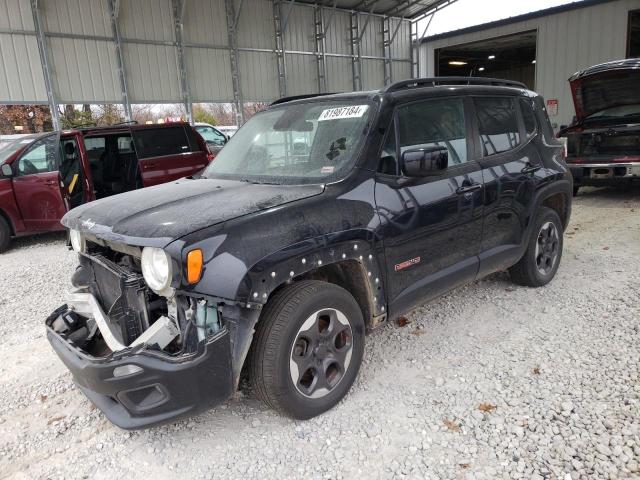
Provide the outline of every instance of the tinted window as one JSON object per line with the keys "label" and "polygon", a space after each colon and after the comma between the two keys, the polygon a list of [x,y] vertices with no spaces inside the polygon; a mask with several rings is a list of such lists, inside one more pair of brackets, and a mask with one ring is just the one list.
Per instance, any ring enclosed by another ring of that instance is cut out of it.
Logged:
{"label": "tinted window", "polygon": [[391,175],[398,175],[398,170],[397,153],[396,146],[395,123],[392,122],[380,155],[380,161],[378,169],[380,173]]}
{"label": "tinted window", "polygon": [[484,156],[489,156],[508,151],[519,145],[520,141],[519,131],[514,99],[509,97],[496,97],[494,98],[478,98],[474,99],[478,121],[480,141]]}
{"label": "tinted window", "polygon": [[187,127],[185,131],[187,135],[190,148],[191,151],[194,152],[200,151],[200,146],[197,139],[194,131],[193,128]]}
{"label": "tinted window", "polygon": [[520,106],[522,114],[525,130],[527,138],[534,136],[537,128],[537,124],[531,101],[523,98],[520,98]]}
{"label": "tinted window", "polygon": [[138,130],[134,132],[135,147],[139,158],[144,158],[173,155],[189,152],[190,148],[188,140],[183,126]]}
{"label": "tinted window", "polygon": [[400,153],[408,150],[432,146],[444,146],[448,149],[449,166],[467,162],[467,146],[463,99],[459,98],[442,99],[413,103],[399,108],[398,112]]}
{"label": "tinted window", "polygon": [[21,156],[17,163],[17,175],[25,175],[55,171],[59,169],[60,145],[57,135],[52,135],[34,142],[30,148]]}
{"label": "tinted window", "polygon": [[627,58],[633,58],[640,57],[640,10],[629,11],[628,39],[627,52]]}

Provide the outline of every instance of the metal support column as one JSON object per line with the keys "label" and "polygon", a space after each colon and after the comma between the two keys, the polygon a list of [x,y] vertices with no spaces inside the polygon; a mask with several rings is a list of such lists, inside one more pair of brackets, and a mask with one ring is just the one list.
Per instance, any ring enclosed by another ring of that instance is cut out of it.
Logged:
{"label": "metal support column", "polygon": [[391,17],[385,17],[383,21],[383,40],[384,62],[384,79],[385,85],[391,84],[393,81],[393,69],[392,46],[398,33],[401,28],[404,21],[404,17],[395,20],[399,21],[392,32],[393,22]]}
{"label": "metal support column", "polygon": [[391,34],[392,22],[390,17],[384,17],[382,30],[383,44],[384,68],[384,86],[388,85],[392,83],[392,66],[391,43]]}
{"label": "metal support column", "polygon": [[188,122],[191,124],[193,123],[193,112],[190,89],[187,73],[186,59],[184,45],[184,34],[183,23],[186,0],[172,0],[172,5],[175,35],[177,48],[178,62],[182,100],[184,105]]}
{"label": "metal support column", "polygon": [[277,66],[278,82],[279,94],[281,98],[287,96],[286,73],[286,66],[284,34],[291,10],[293,6],[293,0],[289,0],[289,9],[287,14],[283,18],[282,11],[282,5],[280,0],[273,0],[273,11],[275,38],[276,41],[275,50]]}
{"label": "metal support column", "polygon": [[39,54],[43,71],[44,82],[54,130],[60,130],[60,125],[58,108],[54,94],[51,73],[49,66],[49,61],[44,32],[37,0],[31,0],[31,7],[34,23]]}
{"label": "metal support column", "polygon": [[325,40],[326,36],[323,15],[323,9],[321,5],[316,4],[313,11],[314,15],[315,35],[315,46],[317,69],[318,89],[318,93],[326,93],[327,91],[326,69]]}
{"label": "metal support column", "polygon": [[236,122],[238,126],[242,125],[245,121],[243,97],[242,92],[238,56],[237,26],[242,7],[242,0],[236,12],[234,0],[225,0],[225,6],[227,25],[228,38],[230,58],[230,64],[232,80],[232,84]]}
{"label": "metal support column", "polygon": [[418,43],[417,22],[411,21],[411,39],[410,44],[411,66],[411,78],[419,78],[419,52],[420,48]]}
{"label": "metal support column", "polygon": [[124,105],[125,115],[125,119],[130,122],[132,118],[132,110],[128,92],[128,88],[125,71],[123,54],[122,51],[122,43],[118,25],[119,10],[120,4],[119,0],[108,0],[108,6],[112,32],[114,42],[116,50],[116,60],[117,72],[119,79],[121,89],[122,101]]}
{"label": "metal support column", "polygon": [[361,40],[359,24],[359,13],[353,10],[350,15],[350,38],[351,48],[352,70],[353,87],[354,91],[362,90],[361,67]]}

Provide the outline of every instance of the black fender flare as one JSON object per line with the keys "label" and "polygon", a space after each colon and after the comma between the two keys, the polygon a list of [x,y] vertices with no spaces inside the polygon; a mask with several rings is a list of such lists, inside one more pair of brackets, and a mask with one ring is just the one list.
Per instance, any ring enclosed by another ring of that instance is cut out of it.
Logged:
{"label": "black fender flare", "polygon": [[276,289],[312,271],[343,262],[357,262],[367,280],[367,289],[373,316],[386,314],[386,297],[384,287],[384,266],[379,262],[383,257],[382,243],[376,239],[372,230],[358,229],[327,234],[302,241],[279,250],[263,258],[249,269],[238,290],[236,300],[254,308],[262,308]]}
{"label": "black fender flare", "polygon": [[560,194],[564,196],[564,211],[560,216],[563,223],[563,228],[566,229],[570,219],[573,194],[572,195],[573,184],[570,179],[563,178],[561,179],[555,179],[550,183],[540,188],[535,192],[533,201],[531,203],[531,209],[528,216],[528,223],[526,226],[522,247],[524,254],[524,250],[528,244],[533,226],[535,214],[540,210],[546,200],[553,196]]}

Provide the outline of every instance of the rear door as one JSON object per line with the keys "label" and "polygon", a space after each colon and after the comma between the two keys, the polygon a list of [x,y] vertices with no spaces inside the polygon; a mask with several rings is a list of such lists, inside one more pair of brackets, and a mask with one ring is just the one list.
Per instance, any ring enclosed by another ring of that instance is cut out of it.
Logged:
{"label": "rear door", "polygon": [[[389,133],[382,151],[375,189],[376,206],[382,223],[381,234],[384,240],[389,301],[393,313],[404,311],[461,284],[474,279],[478,270],[482,223],[482,207],[483,191],[481,167],[472,154],[474,149],[469,131],[470,102],[464,96],[420,101],[399,106],[396,111],[395,130]],[[419,178],[404,176],[400,160],[402,152],[434,145],[447,147],[449,161],[448,168],[439,175]]]}
{"label": "rear door", "polygon": [[508,96],[473,97],[476,114],[476,133],[480,150],[483,178],[485,187],[484,216],[480,272],[480,276],[512,265],[521,256],[526,227],[533,220],[528,216],[533,212],[532,205],[537,184],[541,179],[542,162],[535,142],[538,126],[532,107],[532,100],[524,97]]}
{"label": "rear door", "polygon": [[66,209],[61,190],[59,175],[59,168],[61,156],[59,134],[52,134],[36,141],[12,164],[14,173],[12,181],[17,204],[23,218],[26,229],[30,231],[45,231],[63,229],[59,221],[65,213]]}
{"label": "rear door", "polygon": [[191,127],[182,124],[149,128],[145,127],[132,129],[135,148],[139,162],[143,185],[146,187],[163,183],[194,174],[204,168],[207,164],[207,153],[202,150]]}

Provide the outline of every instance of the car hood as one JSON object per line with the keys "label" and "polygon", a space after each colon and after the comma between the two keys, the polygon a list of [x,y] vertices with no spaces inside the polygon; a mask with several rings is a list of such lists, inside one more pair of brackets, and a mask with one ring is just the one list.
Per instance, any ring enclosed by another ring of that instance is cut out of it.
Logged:
{"label": "car hood", "polygon": [[163,246],[171,241],[198,230],[229,220],[320,194],[324,191],[324,185],[307,185],[291,186],[256,184],[231,180],[209,179],[185,179],[175,182],[141,189],[106,198],[77,207],[63,216],[62,223],[67,227],[83,231],[105,240],[137,245]]}
{"label": "car hood", "polygon": [[587,116],[609,108],[625,105],[640,104],[640,59],[631,59],[598,65],[576,73],[569,80],[573,97],[577,120],[581,121]]}

